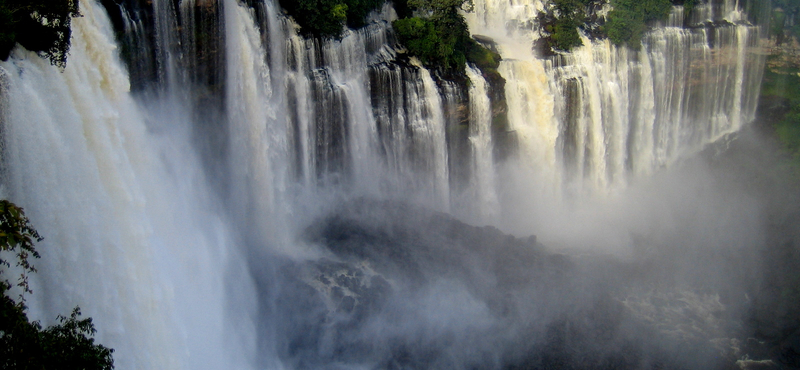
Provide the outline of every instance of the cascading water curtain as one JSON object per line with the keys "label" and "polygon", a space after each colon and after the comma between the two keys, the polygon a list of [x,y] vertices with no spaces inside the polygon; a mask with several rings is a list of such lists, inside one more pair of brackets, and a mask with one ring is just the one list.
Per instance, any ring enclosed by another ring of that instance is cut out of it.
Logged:
{"label": "cascading water curtain", "polygon": [[[136,9],[120,7],[120,30],[114,30],[101,5],[91,0],[80,0],[82,17],[74,19],[72,46],[67,66],[62,72],[34,54],[18,48],[9,61],[1,62],[2,194],[21,205],[46,239],[30,305],[32,316],[47,323],[79,304],[98,326],[98,341],[114,348],[118,369],[201,369],[283,367],[280,348],[266,344],[279,323],[266,319],[281,302],[257,302],[254,266],[280,276],[275,256],[314,259],[318,251],[301,240],[310,222],[343,199],[366,197],[410,202],[478,224],[491,224],[523,235],[544,226],[542,214],[613,193],[734,132],[753,119],[765,57],[756,51],[764,35],[731,0],[716,6],[699,3],[687,30],[682,8],[674,7],[670,20],[645,34],[640,51],[583,36],[583,45],[570,52],[544,58],[534,52],[537,16],[546,2],[474,0],[474,11],[465,15],[472,33],[490,38],[503,59],[496,71],[506,82],[500,85],[475,66],[468,66],[464,81],[448,81],[399,48],[390,23],[398,16],[389,4],[370,15],[367,27],[346,31],[340,40],[303,39],[275,1],[151,1]],[[268,287],[275,298],[281,287]]]}

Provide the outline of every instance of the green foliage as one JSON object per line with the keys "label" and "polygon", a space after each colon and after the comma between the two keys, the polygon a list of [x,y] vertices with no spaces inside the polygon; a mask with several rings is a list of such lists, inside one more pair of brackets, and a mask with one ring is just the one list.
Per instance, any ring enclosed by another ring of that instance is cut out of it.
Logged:
{"label": "green foliage", "polygon": [[687,16],[693,11],[697,4],[697,0],[685,0],[683,4],[684,10],[684,14]]}
{"label": "green foliage", "polygon": [[641,39],[646,27],[645,23],[641,14],[637,12],[626,9],[614,9],[609,13],[607,22],[605,28],[607,35],[612,42],[617,45],[622,45],[626,44],[634,48],[639,48]]}
{"label": "green foliage", "polygon": [[778,44],[782,44],[786,37],[790,37],[792,36],[800,38],[800,25],[796,20],[791,27],[787,27],[786,19],[797,19],[800,14],[800,0],[773,0],[772,3],[773,7],[770,19],[770,37],[776,37]]}
{"label": "green foliage", "polygon": [[446,73],[463,75],[467,60],[477,64],[499,62],[499,55],[487,55],[487,50],[472,40],[466,21],[459,10],[471,11],[473,3],[469,0],[411,0],[407,4],[418,16],[399,19],[393,22],[393,27],[400,43],[404,45],[410,54],[419,58],[422,63],[428,67],[436,68]]}
{"label": "green foliage", "polygon": [[[796,177],[800,178],[800,67],[797,63],[794,55],[784,49],[778,49],[777,53],[769,56],[761,87],[761,100],[770,101],[773,108],[767,112],[774,112],[768,116],[774,130],[775,135],[787,156],[787,166]],[[773,7],[770,22],[770,34],[779,44],[792,34],[796,37],[800,36],[800,24],[787,29],[787,19],[796,18],[800,13],[800,0],[772,0]]]}
{"label": "green foliage", "polygon": [[59,324],[43,329],[38,321],[29,322],[24,307],[17,304],[4,294],[0,303],[1,314],[0,319],[0,369],[63,369],[104,370],[113,369],[112,350],[94,342],[92,336],[96,331],[90,318],[80,320],[80,311],[76,308],[69,317],[58,316]]}
{"label": "green foliage", "polygon": [[787,167],[790,173],[800,179],[800,105],[794,105],[789,113],[786,114],[783,119],[773,124],[776,137],[782,146],[782,151],[787,154],[786,161]]}
{"label": "green foliage", "polygon": [[785,12],[792,14],[800,12],[800,0],[772,0],[772,4],[774,8],[783,10]]}
{"label": "green foliage", "polygon": [[554,26],[552,26],[552,31],[550,39],[551,47],[558,50],[568,51],[575,47],[583,45],[578,29],[579,23],[574,17],[560,17],[555,22]]}
{"label": "green foliage", "polygon": [[784,35],[784,29],[786,21],[786,14],[783,10],[775,9],[772,14],[770,21],[770,37],[777,37],[778,41],[778,45],[782,43]]}
{"label": "green foliage", "polygon": [[800,106],[796,105],[792,107],[792,111],[786,115],[784,119],[776,124],[775,130],[778,138],[788,152],[792,157],[794,162],[800,164]]}
{"label": "green foliage", "polygon": [[[552,0],[552,7],[547,9],[539,15],[539,21],[548,36],[547,38],[548,46],[553,50],[568,51],[577,46],[583,45],[578,31],[582,29],[591,37],[607,37],[617,45],[626,45],[633,48],[640,48],[642,36],[652,22],[666,20],[674,5],[683,5],[686,15],[697,5],[697,0]],[[610,1],[612,9],[606,17],[605,24],[601,27],[602,22],[597,22],[597,10]]]}
{"label": "green foliage", "polygon": [[[394,21],[393,26],[399,40],[407,49],[410,54],[418,57],[423,64],[427,66],[441,67],[445,69],[463,69],[466,62],[463,45],[463,33],[458,30],[458,26],[447,22],[437,22],[428,18],[413,17]],[[456,32],[449,32],[451,28],[456,28]]]}
{"label": "green foliage", "polygon": [[773,108],[768,109],[762,114],[771,125],[778,140],[787,156],[787,167],[791,169],[794,175],[800,177],[800,68],[795,65],[781,63],[780,55],[769,56],[768,65],[773,65],[766,68],[761,88],[761,100],[769,104],[761,103],[762,107],[768,105]]}
{"label": "green foliage", "polygon": [[381,7],[385,2],[385,0],[345,0],[344,2],[347,6],[347,25],[352,28],[364,27],[366,18],[372,10],[373,11]]}
{"label": "green foliage", "polygon": [[[778,45],[782,44],[787,37],[795,37],[800,38],[800,25],[797,21],[791,22],[785,21],[788,19],[798,19],[800,16],[800,0],[772,0],[772,7],[770,15],[770,26],[769,30],[770,36],[775,38]],[[755,4],[750,3],[750,6],[755,6]]]}
{"label": "green foliage", "polygon": [[386,0],[280,0],[280,4],[283,8],[300,26],[300,32],[306,36],[315,36],[325,38],[340,38],[345,25],[354,28],[362,27],[368,14],[382,5]]}
{"label": "green foliage", "polygon": [[471,11],[473,4],[471,0],[408,0],[408,5],[417,10],[424,12],[429,12],[435,15],[450,14],[457,13],[460,8],[467,11]]}
{"label": "green foliage", "polygon": [[[463,72],[468,56],[472,55],[477,58],[485,58],[483,51],[475,51],[483,48],[471,39],[465,19],[458,11],[471,11],[472,4],[471,0],[400,0],[394,2],[401,18],[392,23],[400,44],[404,45],[410,54],[419,58],[425,66],[438,68],[444,71]],[[344,25],[354,28],[363,26],[367,15],[382,5],[386,0],[280,0],[281,7],[299,24],[302,35],[326,38],[340,38]]]}
{"label": "green foliage", "polygon": [[70,45],[71,31],[71,18],[79,15],[78,0],[0,0],[0,60],[6,60],[12,48],[18,43],[26,49],[36,52],[41,56],[47,58],[55,65],[64,67]]}
{"label": "green foliage", "polygon": [[486,71],[496,71],[500,64],[501,57],[498,53],[484,47],[474,40],[470,39],[467,52],[466,59],[470,62],[474,64],[480,69]]}
{"label": "green foliage", "polygon": [[[40,256],[33,246],[35,240],[37,242],[42,240],[36,230],[32,228],[22,209],[7,200],[0,200],[0,252],[12,252],[17,259],[16,266],[23,268],[21,274],[16,285],[22,289],[22,294],[31,292],[28,283],[28,274],[37,271],[28,258],[39,258]],[[0,281],[0,287],[5,291],[12,288],[12,283],[5,279]],[[2,267],[8,268],[12,266],[10,262],[0,257],[0,276],[3,272]],[[20,301],[24,301],[24,296],[20,295]]]}
{"label": "green foliage", "polygon": [[611,2],[613,9],[609,12],[606,25],[606,32],[610,40],[617,45],[627,45],[638,50],[641,44],[641,38],[649,23],[661,20],[666,20],[670,13],[673,3],[669,0],[613,0]]}
{"label": "green foliage", "polygon": [[[69,318],[62,316],[57,317],[60,324],[43,329],[39,321],[30,322],[27,316],[23,296],[17,303],[8,294],[13,285],[6,279],[0,281],[0,369],[63,369],[104,370],[113,369],[112,349],[94,343],[93,335],[97,332],[90,318],[80,319],[80,312],[78,308],[74,309]],[[34,241],[42,241],[41,237],[31,226],[22,209],[7,200],[0,200],[0,252],[10,252],[16,259],[16,266],[22,268],[22,274],[17,285],[26,293],[30,292],[27,274],[37,271],[29,259],[40,257],[33,245]],[[0,258],[0,275],[11,266],[11,262]]]}
{"label": "green foliage", "polygon": [[580,28],[585,28],[590,19],[589,15],[589,10],[604,3],[606,0],[553,0],[552,5],[539,15],[538,20],[541,25],[548,36],[546,39],[547,45],[552,51],[568,51],[575,47],[583,45],[579,31]]}
{"label": "green foliage", "polygon": [[[768,57],[767,65],[762,82],[761,91],[761,97],[775,98],[789,102],[792,105],[800,105],[800,76],[798,76],[800,70],[799,66],[792,65],[789,63],[782,63],[780,55]],[[769,66],[772,63],[773,67]]]}
{"label": "green foliage", "polygon": [[560,18],[570,18],[574,19],[581,18],[585,16],[585,8],[595,1],[593,0],[553,0],[553,4],[555,8],[558,12]]}
{"label": "green foliage", "polygon": [[650,22],[666,20],[669,16],[672,9],[672,4],[670,0],[617,0],[623,3],[627,3],[626,7],[630,7],[630,4],[635,4],[634,7],[644,14],[644,21],[648,23]]}
{"label": "green foliage", "polygon": [[446,58],[446,46],[441,45],[441,41],[432,22],[426,19],[418,17],[400,19],[393,21],[393,28],[399,40],[408,50],[413,55],[417,56],[423,63],[428,64],[432,63],[438,60]]}

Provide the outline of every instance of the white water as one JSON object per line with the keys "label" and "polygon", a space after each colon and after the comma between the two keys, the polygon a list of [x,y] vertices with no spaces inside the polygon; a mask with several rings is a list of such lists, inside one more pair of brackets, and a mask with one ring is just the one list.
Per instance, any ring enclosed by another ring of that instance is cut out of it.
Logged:
{"label": "white water", "polygon": [[[703,146],[739,129],[754,118],[764,57],[759,48],[760,28],[745,24],[746,17],[734,0],[727,0],[718,6],[699,5],[694,12],[693,25],[709,20],[735,22],[728,27],[683,29],[683,9],[676,7],[666,25],[645,34],[641,52],[617,47],[606,40],[592,41],[584,37],[582,46],[570,53],[547,59],[540,59],[530,45],[540,36],[536,30],[519,26],[546,5],[538,1],[499,2],[477,0],[474,13],[466,14],[471,32],[492,37],[504,59],[499,70],[506,79],[506,96],[509,106],[509,130],[521,145],[517,155],[499,166],[500,224],[522,233],[534,230],[548,241],[575,234],[574,228],[562,226],[579,217],[580,204],[621,192],[628,186],[700,150]],[[551,211],[545,213],[525,211],[543,207]]]}
{"label": "white water", "polygon": [[180,122],[173,126],[149,125],[147,120],[164,120],[170,112],[144,112],[131,96],[126,72],[117,57],[110,26],[101,7],[90,1],[80,1],[83,17],[75,19],[68,67],[62,72],[28,51],[17,49],[10,61],[1,64],[8,110],[3,112],[4,151],[3,160],[7,170],[3,194],[24,207],[27,214],[46,240],[37,246],[42,255],[29,300],[31,316],[51,325],[58,314],[67,314],[76,305],[98,325],[98,341],[117,350],[113,355],[118,369],[227,368],[247,357],[234,345],[244,332],[228,337],[226,276],[239,264],[230,230],[218,214],[218,206],[208,191],[202,170]]}
{"label": "white water", "polygon": [[[259,353],[270,334],[256,333],[254,289],[242,255],[283,254],[298,256],[314,255],[294,240],[309,218],[321,211],[331,196],[365,196],[408,200],[479,223],[497,224],[512,231],[546,234],[551,223],[564,224],[558,216],[546,223],[540,210],[615,192],[736,130],[753,118],[763,58],[752,52],[759,36],[755,27],[739,26],[706,31],[664,27],[646,35],[643,52],[632,52],[599,40],[555,59],[538,59],[529,48],[536,35],[525,26],[543,6],[540,1],[475,1],[476,12],[467,16],[474,34],[486,34],[497,40],[504,59],[498,71],[506,80],[509,128],[519,148],[508,160],[495,159],[489,87],[477,69],[469,68],[468,99],[459,98],[457,86],[441,82],[412,59],[409,65],[395,64],[388,22],[396,17],[388,6],[365,29],[348,32],[343,40],[321,43],[300,38],[271,0],[255,11],[234,0],[224,0],[225,80],[225,173],[208,172],[193,144],[192,90],[185,85],[193,56],[180,48],[193,48],[192,37],[170,35],[178,16],[169,1],[156,1],[157,21],[160,93],[133,98],[126,72],[118,58],[109,23],[98,4],[85,0],[80,3],[85,17],[76,19],[73,46],[64,73],[32,54],[18,49],[10,61],[2,63],[4,94],[4,195],[23,206],[46,240],[40,247],[44,254],[31,303],[33,316],[49,322],[79,304],[100,328],[98,340],[114,349],[118,369],[184,368],[189,369],[253,368],[257,357],[271,368],[283,367],[276,353]],[[469,108],[466,157],[452,155],[459,122],[451,110]],[[711,19],[742,20],[742,14],[729,4],[722,16],[702,10]],[[227,189],[214,193],[207,176],[229,177]],[[180,17],[188,22],[194,1],[182,1]],[[466,161],[464,178],[456,177],[455,161]],[[718,47],[708,46],[706,32],[714,32]]]}
{"label": "white water", "polygon": [[[754,118],[761,69],[749,67],[763,64],[763,57],[758,55],[759,28],[745,25],[717,28],[710,31],[704,28],[693,30],[683,29],[683,9],[676,7],[667,26],[648,33],[643,41],[644,48],[640,53],[613,46],[608,40],[594,41],[584,38],[584,46],[560,57],[544,60],[537,58],[533,50],[519,46],[539,37],[535,32],[522,32],[517,25],[519,16],[542,7],[537,1],[523,4],[476,1],[474,14],[468,15],[472,31],[495,37],[505,60],[501,68],[507,80],[507,98],[512,109],[511,130],[517,131],[524,149],[519,156],[520,167],[553,168],[556,173],[549,185],[577,194],[602,193],[626,184],[631,178],[651,173],[739,128]],[[744,16],[736,7],[736,1],[728,0],[718,8],[715,15],[710,6],[700,5],[696,11],[699,21],[724,19],[731,22],[741,21]],[[707,32],[714,32],[715,45],[709,45]]]}
{"label": "white water", "polygon": [[470,120],[469,137],[472,153],[471,163],[473,164],[471,180],[469,185],[471,191],[469,195],[475,208],[469,213],[476,215],[476,224],[488,223],[497,218],[498,205],[496,190],[496,182],[492,149],[491,126],[492,119],[490,101],[486,82],[477,69],[472,67],[468,67],[466,73],[471,82],[469,93],[470,103]]}

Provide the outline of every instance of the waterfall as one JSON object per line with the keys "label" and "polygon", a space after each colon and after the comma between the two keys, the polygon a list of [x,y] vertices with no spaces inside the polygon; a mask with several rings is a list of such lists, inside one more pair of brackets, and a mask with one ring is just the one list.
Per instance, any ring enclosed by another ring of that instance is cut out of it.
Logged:
{"label": "waterfall", "polygon": [[131,97],[127,73],[116,53],[111,26],[101,7],[91,1],[80,1],[82,17],[74,19],[69,63],[63,73],[32,53],[16,48],[13,58],[0,67],[5,82],[3,132],[5,140],[3,194],[24,207],[34,226],[46,239],[37,246],[43,258],[35,263],[40,272],[32,278],[34,294],[28,299],[32,317],[49,324],[78,305],[99,327],[98,341],[118,350],[113,354],[118,368],[221,368],[242,362],[237,348],[226,335],[228,306],[225,280],[237,260],[233,236],[206,184],[205,176],[192,147],[186,127],[148,124],[149,119],[169,119],[169,112],[147,112]]}
{"label": "waterfall", "polygon": [[517,155],[518,167],[510,176],[517,176],[526,166],[535,178],[544,178],[552,193],[567,191],[570,196],[603,193],[625,185],[633,178],[648,174],[700,149],[705,145],[739,129],[754,118],[762,69],[743,66],[763,66],[764,58],[757,50],[762,36],[760,28],[745,23],[745,16],[735,1],[727,0],[721,4],[699,4],[694,12],[693,25],[711,20],[728,22],[723,26],[684,29],[683,7],[674,7],[668,23],[644,35],[642,50],[636,51],[614,46],[607,40],[594,41],[584,37],[582,46],[572,52],[544,60],[539,58],[530,47],[520,47],[541,36],[537,32],[521,27],[521,18],[531,20],[530,15],[543,7],[538,1],[502,3],[476,0],[474,14],[467,14],[471,30],[478,34],[484,33],[496,39],[502,56],[501,74],[507,79],[506,94],[509,104],[510,131],[515,132],[522,148]]}
{"label": "waterfall", "polygon": [[[366,28],[345,31],[341,40],[302,39],[294,22],[282,13],[276,1],[202,0],[153,0],[152,11],[120,7],[123,31],[119,41],[102,6],[91,0],[81,0],[67,67],[62,72],[34,54],[17,47],[8,62],[0,62],[0,101],[2,129],[2,194],[23,207],[45,239],[30,302],[32,317],[48,323],[78,304],[96,322],[99,342],[115,349],[117,369],[152,369],[289,368],[294,358],[279,342],[281,286],[260,286],[259,273],[279,279],[282,260],[321,260],[320,251],[298,240],[312,220],[343,199],[366,198],[402,200],[482,225],[496,225],[509,232],[549,234],[541,213],[588,199],[599,199],[649,176],[753,121],[765,57],[757,52],[763,33],[732,0],[714,6],[700,3],[686,29],[682,7],[673,9],[670,20],[645,34],[640,51],[583,36],[583,45],[571,52],[541,58],[531,47],[541,35],[532,26],[546,2],[537,0],[475,0],[474,12],[465,14],[472,33],[493,38],[503,59],[497,71],[506,81],[499,88],[476,66],[467,66],[465,81],[448,81],[397,47],[390,22],[398,17],[390,4],[371,14]],[[503,88],[508,125],[497,124],[492,89]],[[708,20],[720,21],[713,27],[700,26]]]}
{"label": "waterfall", "polygon": [[487,223],[496,218],[498,209],[495,179],[495,174],[493,168],[493,160],[491,130],[491,104],[486,81],[477,69],[469,67],[466,72],[471,84],[469,92],[470,108],[469,137],[472,153],[470,161],[473,165],[470,183],[471,191],[470,198],[474,203],[476,210],[470,213],[477,214],[478,223]]}

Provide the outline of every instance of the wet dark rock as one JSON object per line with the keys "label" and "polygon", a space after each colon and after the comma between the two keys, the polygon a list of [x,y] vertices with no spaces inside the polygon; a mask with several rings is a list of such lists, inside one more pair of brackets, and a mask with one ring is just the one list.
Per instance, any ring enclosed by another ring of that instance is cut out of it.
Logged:
{"label": "wet dark rock", "polygon": [[[470,226],[448,215],[399,202],[361,199],[343,203],[312,222],[303,234],[306,242],[321,249],[319,258],[283,261],[274,274],[255,274],[262,277],[259,296],[264,333],[274,344],[284,362],[296,368],[443,369],[733,369],[743,354],[733,355],[734,341],[718,340],[716,329],[703,327],[702,312],[686,307],[687,295],[650,293],[632,282],[653,270],[650,266],[597,255],[580,257],[552,252],[531,236],[516,238],[492,226]],[[691,325],[692,335],[680,334]],[[671,318],[674,312],[687,317]]]}
{"label": "wet dark rock", "polygon": [[472,38],[482,46],[490,50],[495,53],[499,53],[498,49],[497,48],[497,44],[494,40],[493,38],[487,36],[474,34],[473,33]]}

